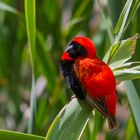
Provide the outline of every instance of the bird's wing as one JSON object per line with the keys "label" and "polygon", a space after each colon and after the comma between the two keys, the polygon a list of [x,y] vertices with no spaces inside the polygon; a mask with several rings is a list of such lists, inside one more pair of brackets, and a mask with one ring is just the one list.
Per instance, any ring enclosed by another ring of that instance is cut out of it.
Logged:
{"label": "bird's wing", "polygon": [[84,91],[76,78],[76,77],[71,74],[70,74],[66,76],[66,80],[69,86],[77,97],[79,98],[77,99],[85,99],[84,92]]}
{"label": "bird's wing", "polygon": [[118,101],[120,105],[122,105],[122,101],[121,100],[120,95],[117,91],[116,89],[117,102]]}
{"label": "bird's wing", "polygon": [[104,117],[108,117],[108,113],[107,108],[104,101],[100,99],[92,99],[94,98],[91,99],[88,95],[87,93],[86,96],[85,96],[90,105],[98,110]]}

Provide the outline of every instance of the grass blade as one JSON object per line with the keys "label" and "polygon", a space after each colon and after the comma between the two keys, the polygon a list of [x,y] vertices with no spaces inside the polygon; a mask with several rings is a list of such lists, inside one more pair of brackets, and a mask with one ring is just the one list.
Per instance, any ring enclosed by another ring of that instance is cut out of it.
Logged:
{"label": "grass blade", "polygon": [[0,1],[0,10],[2,10],[10,12],[16,14],[18,14],[18,11],[14,8],[5,3]]}
{"label": "grass blade", "polygon": [[111,46],[110,48],[104,57],[104,59],[103,59],[106,63],[110,64],[111,67],[115,67],[123,64],[131,58],[135,51],[136,43],[140,36],[138,35],[140,34],[137,34],[125,40],[119,41]]}
{"label": "grass blade", "polygon": [[98,131],[99,133],[102,129],[104,120],[100,113],[97,111],[95,111],[94,120],[94,126],[92,127],[94,127],[91,135],[90,140],[96,140],[97,139]]}
{"label": "grass blade", "polygon": [[40,136],[28,134],[19,132],[12,131],[6,130],[0,130],[0,139],[3,140],[12,140],[10,139],[19,140],[19,139],[22,140],[44,140],[45,138]]}
{"label": "grass blade", "polygon": [[[27,33],[29,42],[29,46],[31,55],[31,60],[33,61],[35,57],[35,46],[36,30],[36,23],[35,19],[36,21],[35,8],[35,0],[25,0],[25,13],[26,19]],[[32,63],[33,65],[33,62]]]}
{"label": "grass blade", "polygon": [[124,29],[125,32],[132,19],[136,13],[140,5],[140,0],[135,0],[135,2],[133,2],[132,9],[131,11],[128,19],[126,25]]}
{"label": "grass blade", "polygon": [[[133,3],[134,0],[127,0],[127,1],[122,11],[116,26],[114,30],[114,32],[116,35],[114,39],[114,42],[111,48],[108,50],[103,59],[107,64],[110,58],[110,52],[112,51],[112,47],[116,44],[118,43],[118,42],[123,36],[128,26],[132,19],[132,18],[135,14],[140,4],[140,2],[139,1],[135,1],[135,3],[133,6],[134,1]],[[131,10],[132,7],[132,12]]]}
{"label": "grass blade", "polygon": [[[51,52],[48,48],[44,46],[45,42],[45,40],[42,35],[38,32],[36,33],[37,37],[37,39],[38,45],[37,43],[38,47],[37,52],[36,52],[39,59],[40,60],[40,64],[42,64],[43,69],[46,76],[46,79],[50,82],[46,83],[48,84],[48,89],[53,90],[54,86],[56,83],[55,79],[56,77],[56,69],[54,63],[52,63],[51,56]],[[50,73],[51,71],[51,75]]]}
{"label": "grass blade", "polygon": [[135,51],[137,39],[139,38],[139,36],[137,33],[136,35],[132,37],[125,40],[123,40],[117,45],[115,49],[114,48],[113,46],[112,49],[110,53],[110,59],[108,60],[108,64],[109,63],[111,67],[119,66],[123,64],[131,58]]}
{"label": "grass blade", "polygon": [[36,104],[35,87],[35,44],[36,40],[35,42],[36,32],[36,23],[35,18],[36,20],[35,9],[35,0],[25,0],[25,12],[26,20],[27,32],[29,44],[30,53],[30,57],[32,69],[32,87],[31,91],[30,106],[30,117],[29,121],[28,130],[29,133],[33,133],[33,131],[35,128],[34,123],[35,125],[35,120]]}
{"label": "grass blade", "polygon": [[115,34],[117,34],[115,38],[115,39],[114,43],[118,42],[121,38],[124,30],[125,24],[126,26],[126,22],[128,18],[128,17],[131,7],[131,6],[133,2],[133,0],[127,0],[126,5],[125,3],[124,9],[123,9],[118,21],[114,31]]}
{"label": "grass blade", "polygon": [[[140,62],[128,62],[126,63],[125,63],[121,65],[113,67],[110,68],[114,71],[117,70],[123,70],[129,68],[136,70],[140,70],[140,65],[139,67]],[[132,66],[132,65],[136,65],[137,66]]]}
{"label": "grass blade", "polygon": [[138,130],[139,136],[140,134],[140,108],[139,110],[140,104],[140,99],[134,86],[132,82],[133,81],[126,81],[125,84],[126,89],[129,102],[133,115],[135,122],[136,125]]}
{"label": "grass blade", "polygon": [[88,121],[90,113],[92,112],[92,108],[85,102],[83,101],[79,101],[75,98],[73,98],[70,102],[70,103],[65,106],[56,117],[49,130],[46,136],[45,140],[56,140],[54,139],[61,140],[76,140],[80,139],[82,133]]}
{"label": "grass blade", "polygon": [[125,136],[127,140],[130,140],[134,138],[135,130],[134,123],[132,117],[130,117],[128,121],[127,127],[126,128],[126,132]]}
{"label": "grass blade", "polygon": [[86,0],[82,1],[80,5],[79,5],[77,10],[75,12],[73,16],[74,18],[79,17],[81,16],[83,12],[86,8],[90,2],[90,0]]}
{"label": "grass blade", "polygon": [[140,78],[140,71],[131,69],[127,69],[123,70],[117,70],[113,71],[113,72],[115,76],[118,84],[119,83],[122,81],[127,80],[131,80],[129,79],[133,80],[131,79],[136,79]]}

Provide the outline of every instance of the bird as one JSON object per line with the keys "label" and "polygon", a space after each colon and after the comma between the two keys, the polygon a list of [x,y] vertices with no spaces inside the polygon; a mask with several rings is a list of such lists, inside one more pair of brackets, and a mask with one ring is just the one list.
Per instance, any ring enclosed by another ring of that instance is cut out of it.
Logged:
{"label": "bird", "polygon": [[108,125],[110,129],[113,129],[118,128],[119,124],[115,117],[116,113],[116,104],[117,100],[116,87],[116,82],[115,77],[109,65],[102,61],[96,54],[96,48],[93,42],[88,38],[84,36],[76,36],[68,45],[63,53],[61,57],[60,64],[59,62],[61,72],[69,87],[73,92],[78,99],[81,100],[85,100],[94,108],[99,111],[102,115],[108,119]]}

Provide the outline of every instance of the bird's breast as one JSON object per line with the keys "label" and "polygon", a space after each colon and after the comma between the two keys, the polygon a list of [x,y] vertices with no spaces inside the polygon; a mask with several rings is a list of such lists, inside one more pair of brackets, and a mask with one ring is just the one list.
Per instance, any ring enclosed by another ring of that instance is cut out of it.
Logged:
{"label": "bird's breast", "polygon": [[97,58],[93,59],[87,58],[83,59],[78,59],[75,61],[74,68],[74,73],[76,77],[77,77],[81,84],[90,96],[94,98],[102,98],[115,92],[116,88],[116,85],[115,78],[111,70],[108,65],[104,63],[104,62]]}

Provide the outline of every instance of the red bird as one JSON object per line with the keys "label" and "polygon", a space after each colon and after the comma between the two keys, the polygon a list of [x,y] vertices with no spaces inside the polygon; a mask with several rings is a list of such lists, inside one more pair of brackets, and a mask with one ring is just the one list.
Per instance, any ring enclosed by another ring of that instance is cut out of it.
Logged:
{"label": "red bird", "polygon": [[115,118],[116,110],[116,97],[117,99],[116,92],[116,83],[115,78],[112,71],[106,63],[105,63],[96,56],[96,50],[95,46],[91,40],[87,38],[82,36],[78,36],[73,39],[66,49],[61,58],[60,64],[60,68],[64,77],[66,80],[69,86],[72,90],[78,99],[85,99],[104,116],[108,118],[109,128],[113,129],[118,127],[118,124]]}

